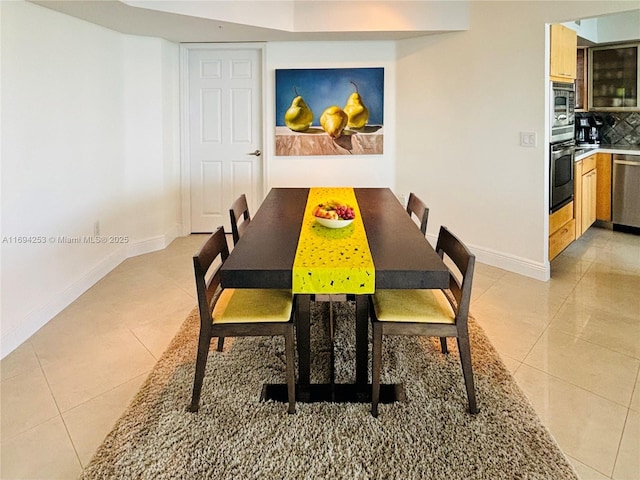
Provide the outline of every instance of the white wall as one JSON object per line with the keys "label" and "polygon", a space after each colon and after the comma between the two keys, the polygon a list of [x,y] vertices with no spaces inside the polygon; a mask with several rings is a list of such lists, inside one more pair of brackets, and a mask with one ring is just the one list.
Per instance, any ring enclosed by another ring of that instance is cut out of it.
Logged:
{"label": "white wall", "polygon": [[[637,7],[637,2],[593,1],[595,2],[470,2],[470,29],[464,32],[443,34],[398,42],[397,77],[397,193],[416,192],[431,207],[428,234],[434,239],[441,224],[447,225],[470,245],[481,261],[540,279],[548,278],[548,148],[546,95],[548,91],[548,31],[546,24]],[[537,148],[519,147],[519,132],[537,132]]]}
{"label": "white wall", "polygon": [[127,206],[129,213],[127,229],[133,237],[128,247],[128,256],[163,248],[179,234],[180,214],[179,206],[180,196],[179,136],[178,45],[166,41],[147,37],[124,36],[125,51],[123,56],[124,90],[125,180]]}
{"label": "white wall", "polygon": [[[274,187],[313,186],[358,186],[362,187],[383,186],[393,186],[395,182],[395,157],[396,134],[395,103],[396,103],[395,42],[373,41],[371,42],[276,42],[267,44],[266,53],[266,75],[264,93],[265,114],[264,119],[265,143],[265,192]],[[275,70],[293,68],[345,68],[348,67],[381,67],[385,68],[384,139],[384,151],[383,155],[335,156],[275,156]]]}
{"label": "white wall", "polygon": [[[178,230],[178,175],[177,46],[158,39],[126,36],[26,2],[2,2],[2,255],[1,353],[3,357],[130,254],[165,247]],[[92,236],[96,220],[100,223],[101,234],[128,237],[128,243],[82,244],[63,243],[58,237]],[[35,236],[46,243],[17,243],[12,237]]]}

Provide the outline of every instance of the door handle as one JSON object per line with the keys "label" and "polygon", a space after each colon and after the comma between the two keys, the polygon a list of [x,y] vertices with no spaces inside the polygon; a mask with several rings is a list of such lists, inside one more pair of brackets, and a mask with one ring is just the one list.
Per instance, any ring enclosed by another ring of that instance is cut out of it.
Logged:
{"label": "door handle", "polygon": [[623,160],[614,160],[614,164],[632,166],[640,166],[640,163],[638,162]]}
{"label": "door handle", "polygon": [[253,152],[251,152],[246,155],[252,155],[257,157],[261,156],[261,152],[262,153],[259,149],[257,149]]}

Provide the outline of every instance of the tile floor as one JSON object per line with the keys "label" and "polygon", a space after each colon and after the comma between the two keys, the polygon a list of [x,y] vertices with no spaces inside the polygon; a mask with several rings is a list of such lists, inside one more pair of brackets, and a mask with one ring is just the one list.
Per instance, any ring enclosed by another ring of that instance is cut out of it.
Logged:
{"label": "tile floor", "polygon": [[[478,265],[471,311],[484,328],[518,382],[583,479],[640,480],[640,237],[593,227],[552,262],[552,281],[540,282],[485,265]],[[167,249],[126,260],[0,363],[1,438],[0,479],[75,479],[131,399],[181,323],[196,304],[190,258],[204,240],[204,235],[195,235],[175,240]]]}

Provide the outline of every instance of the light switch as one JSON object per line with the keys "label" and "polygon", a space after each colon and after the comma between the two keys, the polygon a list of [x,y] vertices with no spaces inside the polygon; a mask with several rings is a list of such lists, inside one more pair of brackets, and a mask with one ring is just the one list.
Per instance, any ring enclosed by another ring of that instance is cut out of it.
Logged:
{"label": "light switch", "polygon": [[520,132],[520,146],[527,147],[536,147],[537,145],[537,133],[535,132]]}

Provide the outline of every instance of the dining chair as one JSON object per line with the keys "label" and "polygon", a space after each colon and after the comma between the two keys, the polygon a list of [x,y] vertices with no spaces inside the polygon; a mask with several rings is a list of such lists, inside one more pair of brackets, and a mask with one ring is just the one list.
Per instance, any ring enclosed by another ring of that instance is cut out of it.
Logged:
{"label": "dining chair", "polygon": [[246,229],[250,225],[251,218],[245,194],[241,194],[233,203],[229,211],[234,246],[236,245]]}
{"label": "dining chair", "polygon": [[426,235],[427,224],[428,220],[429,210],[425,203],[418,197],[412,192],[409,195],[409,197],[407,205],[406,210],[410,217],[413,219],[413,215],[415,215],[420,224],[419,229],[420,227],[421,232]]}
{"label": "dining chair", "polygon": [[[425,289],[415,290],[377,290],[370,298],[370,308],[373,331],[372,376],[372,415],[377,418],[380,389],[380,378],[382,362],[382,340],[384,335],[439,336],[443,354],[448,353],[447,344],[447,337],[456,337],[468,400],[469,412],[474,414],[478,412],[474,385],[468,329],[468,321],[475,257],[461,241],[444,226],[441,226],[435,250],[449,268],[449,291]],[[448,265],[452,262],[459,272]]]}
{"label": "dining chair", "polygon": [[[242,194],[233,202],[229,211],[232,233],[233,245],[236,245],[250,223],[251,219],[245,194]],[[224,343],[224,337],[222,336],[218,338],[218,350],[222,351]]]}
{"label": "dining chair", "polygon": [[220,268],[229,256],[229,251],[223,226],[218,228],[201,247],[193,259],[200,318],[200,329],[193,389],[192,398],[189,410],[194,413],[199,410],[200,397],[212,337],[269,336],[284,336],[286,361],[286,378],[288,394],[288,413],[295,413],[294,332],[294,304],[295,298],[290,290],[266,289],[223,289],[220,284]]}

